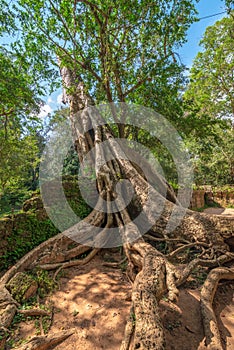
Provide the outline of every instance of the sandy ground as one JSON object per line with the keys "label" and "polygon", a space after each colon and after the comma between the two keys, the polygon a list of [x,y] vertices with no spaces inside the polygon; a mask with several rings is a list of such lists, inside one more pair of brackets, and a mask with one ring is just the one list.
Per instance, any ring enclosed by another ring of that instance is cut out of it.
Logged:
{"label": "sandy ground", "polygon": [[[72,328],[76,329],[74,334],[54,349],[58,350],[97,350],[101,349],[110,350],[119,350],[124,331],[125,324],[130,310],[130,303],[129,298],[131,286],[125,274],[122,270],[103,266],[103,256],[96,256],[88,265],[81,267],[66,269],[65,276],[60,279],[60,288],[44,301],[54,306],[54,314],[50,333]],[[199,290],[196,280],[191,277],[180,291],[180,296],[177,304],[169,302],[165,296],[160,303],[160,307],[166,338],[166,350],[205,350],[204,337],[199,304]],[[214,305],[221,331],[222,338],[225,350],[230,350],[234,349],[234,312],[233,285],[229,283],[220,285],[215,298]],[[15,333],[16,339],[30,339],[35,333],[34,321],[30,320],[21,323]]]}

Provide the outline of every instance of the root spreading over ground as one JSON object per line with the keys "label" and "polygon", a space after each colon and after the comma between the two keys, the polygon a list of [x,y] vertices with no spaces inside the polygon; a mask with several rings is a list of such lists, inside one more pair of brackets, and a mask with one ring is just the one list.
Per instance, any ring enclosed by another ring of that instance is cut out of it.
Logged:
{"label": "root spreading over ground", "polygon": [[[95,155],[96,182],[99,198],[94,210],[79,226],[79,231],[73,226],[73,237],[76,242],[82,242],[82,236],[86,236],[86,246],[75,243],[65,231],[43,243],[15,264],[0,280],[0,305],[1,345],[3,349],[8,330],[16,313],[19,312],[20,302],[16,301],[9,290],[9,286],[19,273],[28,272],[39,268],[43,270],[54,271],[54,281],[62,270],[83,265],[91,261],[103,246],[108,246],[108,242],[114,239],[109,233],[110,228],[117,228],[123,244],[123,249],[126,260],[126,273],[132,284],[131,309],[124,336],[120,349],[163,350],[167,348],[164,329],[159,310],[159,302],[167,292],[169,301],[177,301],[179,293],[179,288],[199,266],[211,269],[201,291],[201,306],[207,349],[224,350],[220,335],[217,320],[211,304],[220,279],[230,280],[234,279],[233,251],[234,219],[192,212],[182,207],[167,182],[151,169],[148,169],[150,176],[147,180],[126,149],[122,149],[114,139],[112,131],[105,123],[100,122],[97,128],[84,107],[94,104],[85,93],[84,84],[65,67],[62,72],[63,81],[68,90],[75,86],[69,99],[71,111],[71,120],[79,158],[81,163],[86,154],[95,146],[108,140],[109,142],[104,152],[101,148],[97,148]],[[67,330],[59,334],[43,335],[32,339],[17,349],[46,350],[61,342],[73,333]],[[116,186],[121,180],[128,180],[134,190],[134,196],[129,206],[125,205],[123,192],[128,192],[128,186],[120,187],[120,192],[116,194]],[[141,235],[141,227],[134,223],[133,217],[144,208],[144,216],[150,227],[146,235]],[[182,218],[174,230],[168,231],[166,227],[174,211]],[[87,126],[91,123],[93,132],[87,133]],[[89,227],[100,227],[99,234]],[[149,196],[151,199],[150,206],[145,205]],[[153,217],[155,213],[159,213],[157,220]],[[111,153],[113,161],[107,158]],[[96,118],[101,118],[97,112]],[[165,198],[161,193],[166,193]]]}

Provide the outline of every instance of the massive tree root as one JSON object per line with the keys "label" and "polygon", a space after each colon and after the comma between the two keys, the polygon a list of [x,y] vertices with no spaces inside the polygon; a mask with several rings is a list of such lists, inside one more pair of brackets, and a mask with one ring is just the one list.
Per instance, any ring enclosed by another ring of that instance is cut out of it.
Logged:
{"label": "massive tree root", "polygon": [[[179,234],[173,233],[173,238],[164,237],[158,228],[156,233],[156,227],[147,234],[145,238],[139,238],[136,242],[124,244],[124,248],[128,263],[127,273],[133,283],[132,290],[132,303],[130,315],[126,325],[126,330],[121,350],[134,349],[166,349],[163,329],[158,308],[158,304],[162,296],[167,292],[169,300],[176,300],[178,293],[177,287],[183,283],[198,265],[207,266],[211,271],[202,289],[201,296],[201,306],[207,345],[207,349],[223,349],[212,304],[216,288],[220,279],[234,279],[233,269],[226,267],[213,268],[227,263],[233,260],[234,256],[227,243],[233,235],[234,227],[234,220],[220,217],[210,217],[204,214],[199,214],[188,211],[188,216],[194,231],[199,232],[199,242],[196,235],[191,236],[189,232],[177,229]],[[7,331],[16,312],[21,312],[19,303],[14,300],[7,288],[8,283],[18,272],[27,272],[38,266],[45,269],[57,271],[63,268],[88,263],[99,250],[77,244],[71,246],[72,240],[65,235],[60,234],[43,243],[25,256],[2,277],[0,283],[0,310],[1,334],[7,336]],[[19,349],[46,349],[66,338],[66,333],[52,336],[53,337],[43,336],[32,340],[29,345]],[[197,256],[184,267],[184,263],[179,265],[181,254],[188,248],[196,247]],[[168,253],[164,254],[154,247],[160,241],[166,242],[168,246]],[[206,230],[201,234],[201,230],[203,219],[207,224],[209,220],[212,232]],[[41,311],[32,310],[30,315],[38,315]],[[86,251],[86,258],[79,258]],[[221,223],[223,230],[218,233]],[[77,260],[66,260],[72,257]],[[215,226],[217,231],[213,234]]]}
{"label": "massive tree root", "polygon": [[[19,306],[10,293],[7,286],[17,273],[31,270],[37,267],[46,270],[54,270],[56,278],[61,269],[88,263],[101,247],[108,246],[108,241],[113,239],[109,232],[109,228],[117,228],[122,240],[125,255],[128,262],[127,274],[132,283],[132,302],[131,313],[126,325],[125,335],[120,350],[136,349],[147,350],[155,349],[160,350],[166,349],[163,329],[158,308],[158,304],[163,294],[168,293],[169,300],[176,300],[178,295],[178,286],[185,282],[196,266],[206,266],[211,269],[217,266],[223,265],[233,260],[233,249],[234,219],[211,216],[186,210],[178,202],[172,190],[165,180],[151,169],[144,165],[144,169],[151,175],[147,181],[144,173],[132,160],[132,151],[122,150],[119,144],[115,142],[110,128],[104,123],[96,128],[87,112],[84,108],[91,104],[90,97],[86,95],[83,84],[79,77],[74,77],[73,73],[66,69],[62,75],[67,88],[76,87],[75,92],[69,98],[71,109],[71,119],[79,157],[81,162],[86,154],[97,144],[110,140],[105,153],[100,148],[96,150],[94,164],[97,178],[96,183],[99,194],[99,199],[92,213],[80,224],[46,241],[25,256],[0,279],[0,318],[2,337],[2,348],[7,331]],[[213,340],[218,349],[223,349],[216,329],[217,325],[211,305],[218,280],[224,278],[233,279],[233,271],[225,269],[214,270],[215,284],[206,282],[203,289],[201,302],[208,347]],[[68,334],[60,334],[55,338],[41,337],[30,342],[27,349],[36,350],[41,349],[45,350],[54,344],[53,339],[65,339]],[[130,204],[125,206],[123,191],[128,192],[128,186],[120,188],[120,192],[116,194],[116,187],[120,179],[128,180],[134,190],[134,195]],[[140,224],[136,225],[133,220],[140,210],[144,210],[144,217],[150,227],[146,235],[142,237]],[[167,231],[167,224],[174,211],[181,218],[180,223],[172,230]],[[191,249],[191,254],[182,261],[181,256],[187,249]],[[144,206],[149,196],[151,197],[150,206]],[[160,251],[159,242],[164,242],[164,250]],[[110,153],[114,159],[110,161],[105,157]],[[87,132],[90,123],[92,127],[92,133]],[[101,210],[104,198],[106,210]],[[97,234],[92,228],[96,227],[100,229]],[[153,213],[159,214],[155,220]],[[196,250],[196,255],[192,254],[192,250]],[[81,257],[85,252],[86,258]],[[211,274],[208,281],[213,278]],[[112,211],[114,205],[116,210]]]}
{"label": "massive tree root", "polygon": [[212,305],[213,299],[220,279],[233,280],[234,278],[234,269],[222,267],[223,268],[219,267],[212,270],[209,274],[205,282],[201,291],[201,309],[203,318],[204,330],[205,331],[207,348],[209,350],[222,350],[223,348],[219,330],[215,314]]}

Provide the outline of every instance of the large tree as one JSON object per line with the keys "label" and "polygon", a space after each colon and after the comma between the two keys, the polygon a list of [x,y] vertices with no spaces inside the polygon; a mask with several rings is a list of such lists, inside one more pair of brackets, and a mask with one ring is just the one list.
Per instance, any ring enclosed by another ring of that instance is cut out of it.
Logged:
{"label": "large tree", "polygon": [[[18,0],[10,10],[17,14],[17,25],[21,24],[20,47],[28,51],[27,62],[37,69],[42,68],[44,73],[43,78],[53,76],[48,62],[59,65],[64,91],[64,101],[70,104],[70,118],[75,144],[81,164],[89,152],[93,150],[89,164],[93,169],[99,196],[94,210],[83,222],[70,230],[71,236],[80,242],[86,236],[85,246],[78,243],[71,248],[69,234],[61,234],[42,244],[22,259],[1,278],[1,285],[5,310],[8,315],[3,326],[7,327],[16,309],[11,297],[5,288],[7,282],[18,272],[38,265],[44,269],[58,269],[88,262],[100,250],[100,246],[108,246],[108,242],[116,238],[110,235],[117,228],[122,241],[128,264],[127,273],[133,284],[131,314],[126,326],[126,332],[120,349],[165,349],[164,335],[158,308],[159,299],[168,290],[170,300],[176,299],[178,292],[177,287],[185,281],[195,266],[202,265],[215,267],[233,259],[229,244],[234,231],[233,222],[225,218],[211,217],[184,209],[165,179],[142,159],[141,169],[132,150],[115,140],[115,136],[123,137],[128,135],[128,114],[136,109],[136,116],[140,115],[141,109],[127,105],[117,105],[112,102],[144,102],[147,106],[148,100],[155,100],[154,106],[157,107],[157,94],[162,100],[166,93],[173,92],[180,76],[181,68],[177,60],[176,47],[184,42],[186,31],[194,19],[195,14],[194,5],[191,1],[156,1],[144,0],[118,1],[60,0],[54,1]],[[212,271],[205,284],[202,293],[202,309],[208,348],[222,349],[217,323],[211,305],[218,280],[222,277],[232,279],[234,274],[233,269],[224,267]],[[178,265],[179,255],[183,250],[195,246],[200,252],[200,256],[193,260],[181,271]],[[33,339],[24,349],[45,349],[51,345],[51,340],[47,338]],[[110,103],[106,108],[115,123],[114,127],[104,119],[106,111],[94,106],[101,102]],[[167,242],[168,250],[166,255],[160,252],[155,242]],[[126,203],[130,183],[134,193],[131,203]],[[85,260],[67,261],[89,251]],[[144,218],[137,225],[134,220],[141,211]],[[141,237],[142,228],[148,226],[147,235]],[[142,130],[134,128],[136,138]],[[172,224],[173,230],[168,229],[168,223]],[[159,214],[155,220],[154,213]],[[86,169],[91,177],[90,169]],[[102,149],[101,144],[107,145]]]}

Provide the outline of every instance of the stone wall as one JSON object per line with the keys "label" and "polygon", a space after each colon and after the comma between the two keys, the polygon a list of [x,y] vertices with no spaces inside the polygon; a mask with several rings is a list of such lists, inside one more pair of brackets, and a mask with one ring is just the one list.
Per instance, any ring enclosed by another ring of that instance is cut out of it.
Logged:
{"label": "stone wall", "polygon": [[194,190],[192,196],[190,204],[190,208],[193,209],[197,209],[201,208],[205,206],[205,190]]}
{"label": "stone wall", "polygon": [[211,186],[207,187],[204,186],[204,189],[196,190],[193,191],[192,200],[191,198],[190,208],[193,209],[197,209],[202,208],[206,205],[208,205],[212,206],[216,204],[221,206],[222,207],[234,206],[234,187],[226,188],[212,188]]}
{"label": "stone wall", "polygon": [[0,275],[2,270],[5,270],[11,266],[29,251],[47,239],[58,233],[58,231],[51,222],[48,218],[43,208],[33,211],[16,213],[5,217],[0,219]]}
{"label": "stone wall", "polygon": [[[0,219],[0,272],[13,264],[25,254],[39,244],[59,232],[58,230],[53,224],[48,217],[43,205],[42,198],[38,195],[36,195],[24,202],[21,212],[8,215]],[[77,182],[74,178],[66,176],[63,187],[66,197],[73,210],[81,218],[88,216],[90,210],[86,204],[82,199]],[[52,191],[52,197],[59,200],[60,199],[56,197],[58,192],[58,183],[55,181],[44,184],[50,187],[50,194]]]}
{"label": "stone wall", "polygon": [[213,202],[225,207],[230,206],[234,206],[234,189],[226,190],[219,189],[215,189],[215,190],[208,191],[206,192],[206,196],[208,203],[211,202]]}

